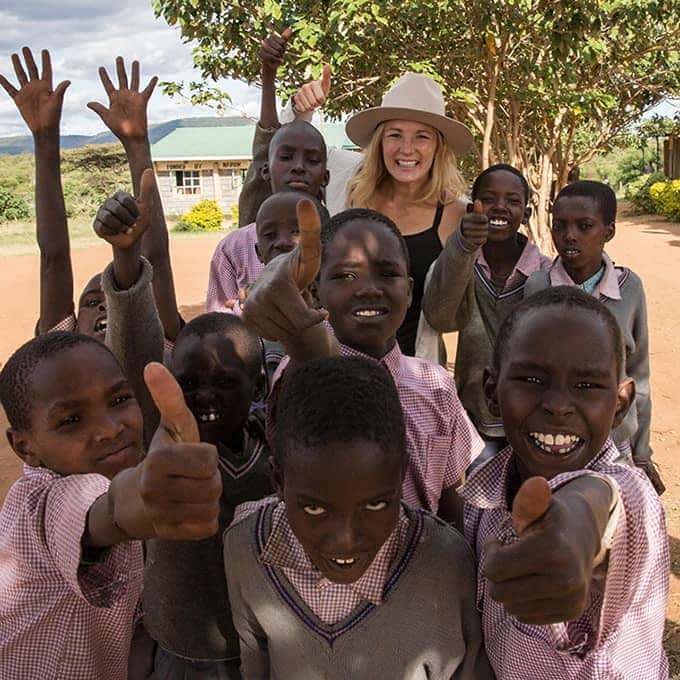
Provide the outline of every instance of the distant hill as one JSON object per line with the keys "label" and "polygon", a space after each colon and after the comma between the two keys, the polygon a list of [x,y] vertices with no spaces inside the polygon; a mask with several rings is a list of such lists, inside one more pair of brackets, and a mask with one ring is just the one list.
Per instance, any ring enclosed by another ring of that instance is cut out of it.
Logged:
{"label": "distant hill", "polygon": [[[156,142],[178,128],[185,127],[226,127],[252,125],[254,121],[241,117],[199,117],[195,118],[181,118],[149,126],[149,137],[152,144]],[[109,132],[105,132],[90,136],[82,135],[61,135],[61,149],[73,149],[92,144],[105,144],[117,141],[115,137]],[[0,154],[7,154],[33,153],[33,139],[31,135],[0,138]]]}

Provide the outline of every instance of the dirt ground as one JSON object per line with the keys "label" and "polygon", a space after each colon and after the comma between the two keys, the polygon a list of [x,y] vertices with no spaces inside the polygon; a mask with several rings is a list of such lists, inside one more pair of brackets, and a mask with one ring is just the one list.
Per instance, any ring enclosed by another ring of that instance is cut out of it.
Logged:
{"label": "dirt ground", "polygon": [[[663,499],[667,514],[668,531],[672,554],[671,589],[667,618],[666,648],[670,657],[672,671],[680,674],[680,461],[676,457],[680,451],[680,352],[675,340],[680,334],[680,232],[680,226],[656,217],[624,217],[619,218],[617,235],[607,250],[615,261],[628,265],[641,276],[646,289],[650,330],[653,412],[652,443],[667,489]],[[39,262],[36,256],[2,257],[0,269],[0,290],[4,291],[0,304],[0,362],[4,362],[14,349],[31,337],[38,313]],[[175,240],[171,247],[177,294],[186,319],[200,312],[205,298],[210,257],[221,234],[202,238]],[[93,273],[102,269],[110,259],[110,251],[105,245],[73,251],[76,288],[78,292]],[[2,439],[0,446],[0,503],[11,483],[21,474],[21,465]],[[4,415],[0,415],[0,426],[5,429]]]}

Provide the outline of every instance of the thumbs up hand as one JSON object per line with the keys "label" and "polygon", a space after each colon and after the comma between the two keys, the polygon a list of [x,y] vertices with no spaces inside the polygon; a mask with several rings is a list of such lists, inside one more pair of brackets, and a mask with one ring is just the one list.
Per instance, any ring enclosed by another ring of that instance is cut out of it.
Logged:
{"label": "thumbs up hand", "polygon": [[315,278],[319,270],[321,259],[320,220],[317,210],[311,201],[302,198],[297,205],[297,215],[300,235],[298,245],[288,253],[277,256],[269,263],[249,290],[243,308],[243,319],[255,333],[267,339],[285,342],[323,321],[327,315],[325,311],[310,308],[305,299],[304,293],[307,287]]}
{"label": "thumbs up hand", "polygon": [[295,113],[300,114],[308,112],[312,112],[316,109],[322,107],[325,103],[329,94],[331,83],[331,68],[329,64],[324,64],[321,79],[309,82],[304,84],[293,97]]}
{"label": "thumbs up hand", "polygon": [[148,227],[150,222],[151,203],[154,184],[154,174],[152,168],[147,168],[142,175],[140,185],[140,195],[136,200],[127,192],[119,191],[105,201],[98,211],[96,215],[93,227],[98,236],[117,248],[127,249],[137,243]]}
{"label": "thumbs up hand", "polygon": [[478,248],[483,246],[487,241],[489,230],[489,220],[485,213],[484,215],[482,202],[478,199],[472,204],[468,204],[468,212],[462,217],[460,228],[462,236],[471,244]]}
{"label": "thumbs up hand", "polygon": [[517,542],[504,544],[494,539],[486,543],[483,575],[488,581],[490,597],[503,605],[508,612],[526,624],[543,625],[577,619],[583,612],[587,604],[594,565],[594,559],[600,550],[600,542],[608,520],[612,489],[601,479],[585,475],[566,484],[553,494],[546,480],[540,477],[529,478],[522,484],[513,501],[512,510],[512,525],[519,538]]}
{"label": "thumbs up hand", "polygon": [[145,514],[152,526],[154,535],[159,538],[185,540],[201,539],[214,535],[218,530],[219,504],[222,488],[216,447],[210,444],[200,443],[198,427],[193,415],[186,405],[180,386],[165,367],[157,363],[151,363],[145,367],[144,379],[160,413],[160,424],[152,440],[146,457],[140,465],[139,488]]}

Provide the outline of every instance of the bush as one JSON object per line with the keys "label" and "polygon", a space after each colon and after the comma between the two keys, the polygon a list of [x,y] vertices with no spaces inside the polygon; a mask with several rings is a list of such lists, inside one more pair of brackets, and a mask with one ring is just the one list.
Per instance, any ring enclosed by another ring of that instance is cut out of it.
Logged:
{"label": "bush", "polygon": [[175,229],[178,231],[216,231],[222,229],[223,217],[223,213],[217,202],[213,200],[203,200],[192,207],[190,211],[182,215],[181,219],[176,225]]}
{"label": "bush", "polygon": [[24,199],[7,191],[0,191],[0,222],[27,219],[30,217],[30,211]]}
{"label": "bush", "polygon": [[625,186],[625,198],[633,204],[637,212],[644,214],[656,214],[657,208],[650,194],[650,189],[653,184],[664,180],[664,176],[659,173],[651,173],[642,175]]}
{"label": "bush", "polygon": [[680,220],[680,179],[675,180],[659,181],[650,186],[649,193],[657,212],[675,220]]}

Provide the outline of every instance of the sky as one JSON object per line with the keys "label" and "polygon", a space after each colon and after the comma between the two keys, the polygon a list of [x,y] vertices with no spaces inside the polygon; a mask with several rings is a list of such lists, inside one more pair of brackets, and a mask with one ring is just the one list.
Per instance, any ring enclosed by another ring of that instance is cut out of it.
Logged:
{"label": "sky", "polygon": [[[111,74],[115,74],[115,57],[122,54],[128,66],[134,58],[141,62],[142,88],[151,76],[158,75],[161,80],[199,80],[199,74],[192,69],[191,45],[183,43],[178,29],[155,17],[149,0],[115,0],[111,2],[95,0],[1,0],[0,9],[0,72],[17,84],[9,56],[25,45],[31,47],[38,63],[41,48],[47,48],[51,52],[55,87],[60,80],[69,79],[72,83],[66,94],[62,119],[62,134],[94,134],[106,130],[97,115],[85,107],[89,101],[108,102],[97,74],[98,67],[104,65]],[[176,118],[216,115],[209,107],[193,107],[182,99],[166,97],[157,89],[149,104],[149,123],[159,123]],[[216,84],[232,96],[235,115],[245,114],[256,118],[259,110],[260,90],[237,81],[221,81]],[[0,87],[0,137],[28,134],[28,130],[10,98]],[[680,101],[662,103],[654,111],[667,116],[680,112]]]}
{"label": "sky", "polygon": [[[40,49],[47,48],[51,53],[54,84],[67,79],[72,81],[66,93],[62,118],[62,134],[95,134],[106,129],[96,114],[85,107],[89,101],[108,102],[98,75],[98,66],[105,66],[115,85],[115,56],[124,56],[127,67],[135,58],[141,63],[141,83],[143,87],[154,74],[162,80],[199,80],[199,74],[192,69],[191,46],[183,43],[178,28],[171,27],[162,19],[156,19],[149,0],[115,0],[111,2],[96,0],[1,0],[0,8],[0,71],[13,85],[18,83],[9,57],[26,45],[32,49],[36,61],[40,66]],[[149,123],[158,123],[181,117],[217,115],[208,107],[194,107],[178,98],[165,97],[157,87],[149,106]],[[243,112],[256,118],[259,112],[260,90],[237,81],[219,81],[218,86],[230,93],[238,115]],[[0,87],[0,137],[28,134],[28,130],[10,98]]]}

